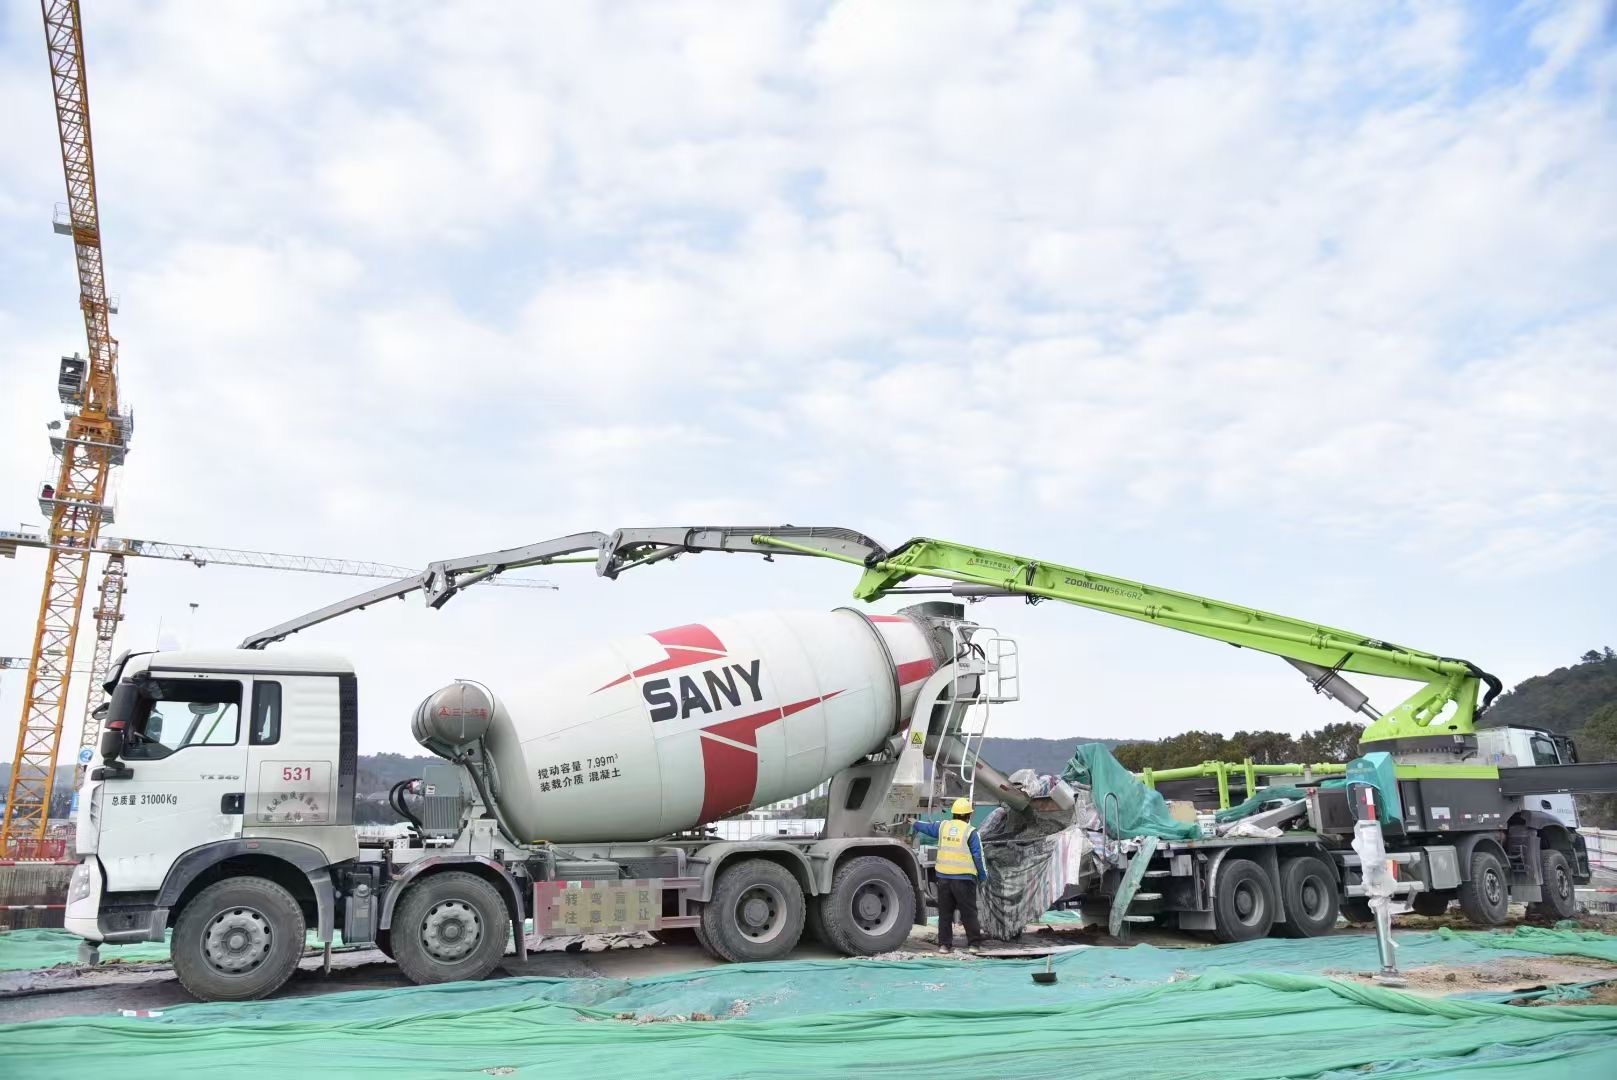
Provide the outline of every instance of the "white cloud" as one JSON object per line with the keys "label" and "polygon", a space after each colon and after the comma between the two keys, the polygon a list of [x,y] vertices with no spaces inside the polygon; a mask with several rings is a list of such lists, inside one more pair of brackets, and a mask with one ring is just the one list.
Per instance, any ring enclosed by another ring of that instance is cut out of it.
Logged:
{"label": "white cloud", "polygon": [[[1606,634],[1617,468],[1617,310],[1607,285],[1617,274],[1617,151],[1608,104],[1617,71],[1601,5],[1524,5],[1505,18],[1508,57],[1492,11],[1450,4],[877,4],[215,6],[205,27],[184,3],[85,12],[110,281],[123,298],[124,376],[141,424],[123,483],[121,534],[413,562],[593,527],[733,518],[852,524],[892,542],[913,531],[1138,561],[1118,569],[1207,592],[1261,588],[1263,603],[1420,641],[1458,640],[1510,673]],[[367,708],[395,718],[439,676],[526,668],[533,651],[692,613],[764,603],[839,603],[844,579],[823,572],[682,561],[679,568],[548,596],[493,594],[432,615],[394,605],[314,636],[352,651],[368,673]],[[52,356],[79,341],[66,246],[44,224],[61,191],[35,13],[8,11],[0,57],[0,292],[6,516],[33,518],[30,485],[48,465],[35,424],[54,410]],[[225,640],[360,585],[137,567],[129,633],[149,639],[163,613],[203,595],[205,632]],[[1168,693],[1128,731],[1169,731],[1205,699],[1204,726],[1256,726],[1246,671],[1222,675],[1212,653],[1200,688]],[[1044,610],[1022,626],[1031,652],[1093,651],[1095,680],[1119,665],[1106,628],[1059,637]],[[1554,626],[1491,618],[1481,581],[1566,597]],[[37,566],[23,558],[0,575],[5,610],[31,610]],[[1063,698],[1031,701],[1024,733],[1073,731]],[[406,749],[402,728],[376,724],[373,745]],[[1128,695],[1084,686],[1116,712]]]}

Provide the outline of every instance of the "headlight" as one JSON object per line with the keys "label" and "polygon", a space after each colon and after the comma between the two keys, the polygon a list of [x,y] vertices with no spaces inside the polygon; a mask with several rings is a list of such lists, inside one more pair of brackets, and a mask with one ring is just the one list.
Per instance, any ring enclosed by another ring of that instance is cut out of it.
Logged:
{"label": "headlight", "polygon": [[71,876],[68,897],[69,903],[85,899],[90,896],[94,889],[96,869],[89,861],[78,863]]}

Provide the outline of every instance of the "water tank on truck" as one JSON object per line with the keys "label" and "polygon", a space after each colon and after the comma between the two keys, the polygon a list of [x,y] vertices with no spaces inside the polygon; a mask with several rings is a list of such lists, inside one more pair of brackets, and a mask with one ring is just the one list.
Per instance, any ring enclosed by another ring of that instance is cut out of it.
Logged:
{"label": "water tank on truck", "polygon": [[519,843],[641,841],[689,829],[805,792],[877,750],[906,725],[920,687],[953,648],[949,632],[919,614],[873,615],[840,608],[830,612],[770,611],[713,619],[625,639],[490,694],[473,684],[457,683],[428,698],[415,715],[414,734],[425,747],[449,758],[480,742],[501,819]]}

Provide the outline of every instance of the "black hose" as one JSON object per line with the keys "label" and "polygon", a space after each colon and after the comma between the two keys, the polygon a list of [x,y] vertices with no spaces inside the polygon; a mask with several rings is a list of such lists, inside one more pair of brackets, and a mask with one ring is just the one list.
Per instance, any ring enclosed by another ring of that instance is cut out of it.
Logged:
{"label": "black hose", "polygon": [[409,778],[396,783],[390,790],[388,796],[388,804],[392,809],[416,828],[419,833],[424,829],[422,822],[408,807],[403,798],[405,788],[414,783],[419,782],[419,778]]}

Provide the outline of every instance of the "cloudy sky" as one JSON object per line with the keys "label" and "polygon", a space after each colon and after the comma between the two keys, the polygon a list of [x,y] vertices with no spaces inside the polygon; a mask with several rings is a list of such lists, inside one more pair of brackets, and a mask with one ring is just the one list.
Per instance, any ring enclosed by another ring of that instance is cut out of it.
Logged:
{"label": "cloudy sky", "polygon": [[[780,3],[534,4],[86,3],[84,17],[109,287],[121,297],[122,385],[138,421],[111,535],[416,563],[595,527],[784,522],[854,526],[889,544],[931,534],[1217,596],[1471,659],[1513,682],[1617,639],[1617,420],[1617,18],[1604,3]],[[583,567],[555,571],[561,592],[475,589],[439,612],[401,601],[300,636],[292,646],[342,651],[359,665],[365,750],[410,750],[409,709],[451,676],[522,683],[581,643],[755,607],[843,604],[855,576],[844,566],[706,556],[598,582]],[[1190,727],[1303,729],[1339,717],[1279,661],[1075,609],[1005,605],[976,611],[1022,639],[1027,700],[995,720],[1002,735],[1151,737]],[[49,228],[63,191],[38,7],[0,6],[0,527],[42,526],[32,493],[54,471],[43,424],[56,416],[55,358],[83,347],[69,243]],[[366,586],[357,580],[143,562],[132,567],[123,645],[221,644]],[[28,552],[0,566],[0,655],[28,652],[44,560]],[[0,744],[12,747],[23,675],[0,673]]]}

